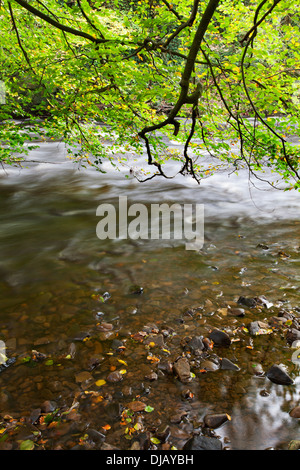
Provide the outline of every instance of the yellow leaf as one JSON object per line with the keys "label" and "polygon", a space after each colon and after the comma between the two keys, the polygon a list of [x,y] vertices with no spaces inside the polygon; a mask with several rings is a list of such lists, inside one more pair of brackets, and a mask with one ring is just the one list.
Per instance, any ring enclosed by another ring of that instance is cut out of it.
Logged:
{"label": "yellow leaf", "polygon": [[105,384],[107,382],[105,380],[101,379],[97,381],[94,383],[98,386],[101,386]]}
{"label": "yellow leaf", "polygon": [[118,362],[126,366],[127,366],[127,364],[124,360],[118,359]]}

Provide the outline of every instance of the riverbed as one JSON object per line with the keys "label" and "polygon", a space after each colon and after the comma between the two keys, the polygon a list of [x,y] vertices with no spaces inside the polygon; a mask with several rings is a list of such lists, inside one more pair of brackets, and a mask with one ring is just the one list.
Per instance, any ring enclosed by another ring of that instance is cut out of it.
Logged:
{"label": "riverbed", "polygon": [[[69,161],[63,143],[45,142],[30,154],[22,169],[17,167],[2,170],[0,179],[1,215],[0,308],[1,340],[5,343],[8,362],[0,371],[1,446],[5,449],[19,448],[21,441],[31,441],[33,448],[58,449],[84,448],[91,449],[181,449],[194,434],[216,437],[225,449],[241,450],[287,449],[291,440],[299,440],[299,420],[290,416],[290,411],[299,405],[299,364],[292,359],[294,350],[285,338],[290,325],[274,324],[270,319],[284,315],[299,318],[300,254],[299,193],[279,191],[258,180],[250,180],[246,170],[239,174],[223,171],[197,185],[190,177],[177,176],[169,181],[159,177],[140,184],[133,175],[134,163],[115,172],[109,163],[103,165],[104,173],[80,167]],[[185,241],[176,239],[98,239],[96,229],[99,218],[95,213],[100,204],[112,204],[117,210],[120,196],[126,196],[128,204],[198,204],[204,205],[204,243],[199,250],[186,250]],[[198,355],[185,346],[188,337],[207,338],[214,327],[226,331],[231,339],[230,346],[212,344]],[[280,364],[294,381],[291,385],[276,384],[267,378],[266,371],[274,364]],[[174,372],[174,364],[181,356],[189,360],[190,376],[185,382]],[[203,420],[209,414],[226,414],[226,422],[214,429],[206,427]],[[254,299],[263,297],[265,301],[250,307],[237,303],[241,296]],[[268,328],[252,335],[248,325],[255,321],[265,322]],[[223,357],[237,366],[235,370],[224,370],[219,365]],[[232,314],[234,307],[243,309],[242,315]]]}

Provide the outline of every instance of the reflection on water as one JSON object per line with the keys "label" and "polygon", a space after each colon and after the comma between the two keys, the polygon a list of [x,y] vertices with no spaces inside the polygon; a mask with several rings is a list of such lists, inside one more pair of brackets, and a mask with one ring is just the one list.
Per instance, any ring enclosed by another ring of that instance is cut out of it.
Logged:
{"label": "reflection on water", "polygon": [[[47,368],[42,362],[31,368],[17,362],[0,374],[1,397],[1,412],[27,412],[39,406],[45,400],[70,400],[80,388],[75,375],[88,368],[89,361],[96,355],[103,364],[92,373],[95,380],[103,379],[113,364],[106,355],[114,338],[124,339],[126,345],[125,356],[128,374],[122,383],[107,386],[110,393],[124,396],[124,385],[132,386],[134,396],[141,392],[142,379],[148,370],[143,350],[129,341],[130,334],[138,332],[145,324],[167,325],[177,333],[166,338],[166,348],[173,359],[182,352],[180,341],[187,335],[196,334],[206,336],[213,326],[223,327],[233,331],[253,320],[268,318],[282,308],[289,310],[299,305],[299,194],[277,192],[266,186],[260,191],[249,185],[247,175],[218,175],[199,186],[187,179],[157,180],[141,184],[118,173],[102,175],[89,171],[75,172],[63,163],[63,149],[48,145],[36,156],[48,160],[54,155],[61,167],[35,165],[22,171],[12,170],[0,180],[1,254],[0,262],[1,338],[6,343],[8,356],[25,357],[34,348],[54,358],[54,364]],[[184,408],[189,419],[181,430],[182,436],[189,435],[207,412],[228,412],[232,420],[216,432],[230,449],[286,448],[288,441],[298,438],[298,421],[290,418],[288,411],[299,403],[299,371],[291,362],[292,351],[278,332],[252,339],[246,333],[222,353],[241,368],[239,372],[220,370],[201,374],[195,365],[195,378],[188,386],[195,396],[191,402],[182,400],[183,385],[166,375],[150,386],[149,403],[153,404],[162,421],[166,423],[179,407]],[[129,202],[149,203],[154,202],[195,202],[205,204],[205,245],[199,253],[186,251],[182,242],[169,240],[112,240],[100,241],[96,236],[96,208],[102,201],[117,204],[120,195],[126,195]],[[264,295],[275,307],[269,311],[249,310],[243,319],[223,314],[227,303],[237,301],[240,295],[253,296]],[[260,363],[265,370],[276,361],[285,364],[296,383],[288,387],[273,384],[264,377],[253,376],[253,368]],[[99,318],[113,325],[113,330],[104,334],[98,331]],[[73,342],[76,350],[75,361],[63,361]],[[102,417],[93,410],[85,409],[86,417],[92,422]],[[132,286],[142,286],[145,292],[139,296],[130,295]],[[112,296],[106,303],[99,302],[99,298],[106,291]],[[196,309],[197,315],[189,316],[184,313],[191,308]],[[167,389],[168,396],[163,404],[161,399]]]}

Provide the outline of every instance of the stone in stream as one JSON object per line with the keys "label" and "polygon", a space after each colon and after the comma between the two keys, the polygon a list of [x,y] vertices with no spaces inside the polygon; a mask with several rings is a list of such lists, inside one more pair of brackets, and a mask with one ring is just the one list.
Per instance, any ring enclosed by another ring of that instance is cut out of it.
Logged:
{"label": "stone in stream", "polygon": [[300,450],[300,440],[293,440],[289,442],[288,446],[288,450]]}
{"label": "stone in stream", "polygon": [[288,330],[286,336],[287,343],[290,345],[295,341],[296,341],[300,340],[300,331],[294,328],[292,328]]}
{"label": "stone in stream", "polygon": [[298,406],[294,407],[290,412],[289,415],[293,418],[300,418],[300,406]]}
{"label": "stone in stream", "polygon": [[269,326],[267,323],[260,321],[253,321],[248,325],[249,333],[252,335],[257,335],[265,332],[266,333],[270,330]]}
{"label": "stone in stream", "polygon": [[226,370],[230,370],[239,371],[240,369],[239,367],[228,359],[226,358],[221,358],[221,369]]}
{"label": "stone in stream", "polygon": [[229,315],[239,317],[244,317],[245,315],[245,310],[242,308],[228,307],[227,312]]}
{"label": "stone in stream", "polygon": [[151,334],[144,340],[144,344],[147,344],[151,346],[157,346],[155,347],[165,348],[164,338],[162,334]]}
{"label": "stone in stream", "polygon": [[106,379],[108,382],[113,383],[119,382],[123,380],[123,375],[118,371],[114,371],[110,373],[109,373]]}
{"label": "stone in stream", "polygon": [[183,383],[185,383],[190,380],[191,376],[190,375],[190,365],[188,359],[185,357],[179,357],[181,358],[177,359],[173,365],[173,369],[174,373],[178,376],[179,380]]}
{"label": "stone in stream", "polygon": [[219,427],[229,420],[231,420],[231,417],[226,413],[218,413],[216,414],[211,414],[205,415],[204,419],[204,423],[206,427],[213,429],[215,429]]}
{"label": "stone in stream", "polygon": [[290,376],[285,372],[283,368],[275,364],[266,372],[266,377],[271,381],[276,384],[289,385],[294,383]]}
{"label": "stone in stream", "polygon": [[219,329],[216,328],[212,330],[209,335],[208,334],[209,339],[213,341],[214,345],[219,346],[228,346],[231,344],[231,340],[228,334],[225,332]]}
{"label": "stone in stream", "polygon": [[215,362],[214,360],[204,359],[206,360],[201,361],[200,366],[201,370],[208,371],[214,371],[219,369],[220,367],[219,362]]}
{"label": "stone in stream", "polygon": [[186,442],[183,447],[183,450],[222,450],[222,442],[218,439],[213,437],[201,436],[194,436]]}
{"label": "stone in stream", "polygon": [[195,337],[190,337],[184,338],[183,342],[182,343],[183,349],[190,352],[195,355],[201,355],[202,352],[205,348],[204,343],[203,345],[202,337],[198,336],[193,336]]}
{"label": "stone in stream", "polygon": [[247,298],[243,296],[240,296],[237,302],[240,305],[247,306],[245,307],[251,308],[255,308],[257,305],[257,301],[253,298]]}

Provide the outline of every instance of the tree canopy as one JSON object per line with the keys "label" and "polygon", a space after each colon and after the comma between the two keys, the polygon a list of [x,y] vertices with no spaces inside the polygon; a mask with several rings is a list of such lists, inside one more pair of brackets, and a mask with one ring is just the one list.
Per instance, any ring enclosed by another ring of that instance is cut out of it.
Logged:
{"label": "tree canopy", "polygon": [[[60,138],[65,142],[71,158],[91,165],[102,171],[101,162],[108,158],[114,166],[126,162],[126,153],[140,154],[146,150],[147,160],[141,180],[157,177],[174,177],[166,172],[164,163],[171,158],[180,163],[179,173],[191,175],[198,181],[229,165],[236,169],[247,168],[250,174],[263,179],[265,169],[277,175],[271,185],[283,184],[285,189],[300,189],[300,159],[296,142],[299,135],[300,15],[297,0],[173,0],[149,0],[141,1],[119,0],[2,0],[0,12],[1,29],[0,48],[0,80],[5,89],[5,98],[0,105],[1,163],[18,163],[22,155],[35,146],[30,140],[36,131],[44,138]],[[183,153],[171,152],[162,133],[183,144]],[[209,168],[203,166],[200,158],[208,152],[212,158]]]}

